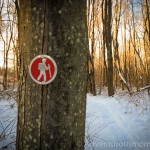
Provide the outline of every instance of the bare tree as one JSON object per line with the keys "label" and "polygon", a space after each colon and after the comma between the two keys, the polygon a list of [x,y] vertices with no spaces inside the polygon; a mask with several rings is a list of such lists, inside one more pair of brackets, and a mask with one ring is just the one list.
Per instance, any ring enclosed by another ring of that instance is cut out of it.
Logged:
{"label": "bare tree", "polygon": [[106,28],[106,39],[107,55],[107,61],[108,65],[107,72],[108,90],[108,95],[110,96],[114,95],[114,91],[113,76],[113,63],[112,48],[112,35],[111,31],[112,27],[112,1],[110,0],[106,0],[105,3],[106,10],[105,12]]}

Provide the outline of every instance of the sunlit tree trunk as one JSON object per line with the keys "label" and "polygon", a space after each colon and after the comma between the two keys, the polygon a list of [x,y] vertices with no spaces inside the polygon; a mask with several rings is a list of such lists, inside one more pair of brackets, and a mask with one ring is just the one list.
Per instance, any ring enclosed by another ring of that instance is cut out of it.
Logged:
{"label": "sunlit tree trunk", "polygon": [[132,0],[131,4],[132,8],[132,17],[133,31],[133,41],[132,42],[134,50],[134,60],[135,74],[136,74],[135,79],[135,83],[137,91],[139,90],[139,86],[138,75],[138,70],[137,57],[136,42],[136,37],[135,33],[136,35],[135,31],[136,33],[135,29],[136,31],[135,26],[135,22],[134,7],[133,0]]}
{"label": "sunlit tree trunk", "polygon": [[88,70],[88,74],[89,74],[88,78],[88,82],[90,93],[93,93],[91,94],[96,95],[96,91],[95,78],[95,63],[94,65],[95,57],[95,28],[94,30],[95,26],[95,0],[92,1],[92,4],[90,0],[89,0],[88,3],[88,24],[89,38],[90,42],[91,40],[90,47],[91,49],[89,51],[89,57],[87,58],[89,58],[88,62],[89,60],[88,68],[89,66]]}
{"label": "sunlit tree trunk", "polygon": [[144,18],[145,18],[144,22],[145,20],[144,25],[144,29],[145,27],[144,31],[145,29],[144,36],[145,51],[146,64],[148,65],[146,65],[147,71],[147,82],[146,80],[147,84],[146,82],[147,85],[150,84],[150,58],[147,56],[150,56],[150,49],[149,51],[150,47],[150,17],[149,12],[150,14],[149,7],[149,2],[148,0],[144,0],[144,13],[145,11],[144,15],[145,13]]}
{"label": "sunlit tree trunk", "polygon": [[126,34],[127,26],[126,28],[127,24],[127,18],[125,14],[124,19],[124,76],[126,81],[128,82],[128,75],[127,62],[127,45]]}
{"label": "sunlit tree trunk", "polygon": [[[122,0],[120,2],[117,0],[116,1],[114,13],[114,23],[115,21],[114,26],[114,34],[113,38],[114,37],[113,39],[114,53],[114,61],[116,69],[115,73],[116,77],[116,83],[115,81],[116,85],[116,89],[117,87],[117,79],[119,72],[121,72],[120,60],[119,51],[118,35],[120,23],[121,14],[121,10]],[[123,82],[121,82],[122,84],[123,87]]]}
{"label": "sunlit tree trunk", "polygon": [[102,8],[102,19],[103,31],[102,32],[103,36],[103,40],[102,38],[103,42],[102,50],[103,52],[103,64],[104,62],[103,67],[103,87],[107,85],[107,70],[106,55],[106,21],[105,17],[106,19],[105,15],[107,15],[107,14],[106,10],[107,12],[106,6],[107,2],[106,4],[105,0],[102,0],[102,6],[101,4]]}

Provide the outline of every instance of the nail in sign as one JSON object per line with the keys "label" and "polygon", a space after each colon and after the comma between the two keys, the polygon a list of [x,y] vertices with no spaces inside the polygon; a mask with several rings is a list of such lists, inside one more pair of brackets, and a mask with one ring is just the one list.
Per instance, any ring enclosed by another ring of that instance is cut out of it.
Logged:
{"label": "nail in sign", "polygon": [[36,56],[31,62],[29,68],[29,72],[31,77],[36,83],[46,85],[44,84],[48,84],[54,80],[56,76],[57,72],[57,66],[54,60],[54,59],[47,55],[38,55],[40,56]]}

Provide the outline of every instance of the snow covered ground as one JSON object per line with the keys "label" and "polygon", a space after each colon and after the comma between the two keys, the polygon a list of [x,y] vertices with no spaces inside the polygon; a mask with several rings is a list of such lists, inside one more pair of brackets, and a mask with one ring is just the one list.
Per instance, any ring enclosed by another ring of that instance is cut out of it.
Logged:
{"label": "snow covered ground", "polygon": [[116,95],[113,97],[102,96],[98,96],[94,97],[90,95],[87,96],[87,105],[86,130],[86,137],[85,150],[150,150],[150,101],[149,97],[146,93],[142,93],[132,96],[128,96],[120,93],[120,95]]}
{"label": "snow covered ground", "polygon": [[[108,97],[104,95],[98,96],[93,96],[87,93],[87,106],[86,121],[86,125],[85,150],[150,150],[150,101],[149,97],[146,92],[137,94],[133,96],[129,96],[126,92],[120,92],[112,97]],[[0,150],[4,149],[5,150],[15,150],[16,127],[17,115],[17,108],[15,100],[0,100]]]}
{"label": "snow covered ground", "polygon": [[7,150],[15,150],[16,133],[17,114],[17,108],[16,101],[11,99],[12,100],[0,100],[0,150],[4,149]]}

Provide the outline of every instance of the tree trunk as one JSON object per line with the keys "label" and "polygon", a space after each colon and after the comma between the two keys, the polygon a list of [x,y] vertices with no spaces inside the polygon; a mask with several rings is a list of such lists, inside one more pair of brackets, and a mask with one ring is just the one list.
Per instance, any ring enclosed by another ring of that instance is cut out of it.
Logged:
{"label": "tree trunk", "polygon": [[[18,110],[17,143],[17,150],[84,150],[84,144],[85,120],[86,98],[87,67],[88,40],[87,35],[86,12],[86,0],[75,1],[73,0],[68,1],[52,0],[33,0],[31,1],[23,0],[19,2],[19,31],[20,63],[20,79],[19,83]],[[33,58],[40,54],[46,54],[52,56],[57,63],[58,71],[56,78],[53,82],[47,85],[38,85],[29,77],[28,66]]]}
{"label": "tree trunk", "polygon": [[103,40],[102,38],[103,42],[103,47],[102,45],[103,49],[102,48],[103,52],[103,64],[104,62],[103,67],[103,87],[106,86],[107,86],[107,79],[106,81],[107,73],[107,68],[106,57],[105,52],[106,54],[106,16],[107,12],[106,5],[107,4],[106,1],[104,5],[104,1],[106,0],[102,0],[102,5],[101,3],[102,11],[102,19],[103,31],[102,32],[103,36]]}
{"label": "tree trunk", "polygon": [[90,60],[91,64],[91,74],[92,88],[92,93],[95,97],[96,94],[96,90],[95,79],[95,70],[94,63],[95,55],[94,57],[95,53],[95,29],[94,31],[95,25],[95,12],[94,14],[95,9],[94,4],[95,6],[95,0],[93,0],[92,12],[93,16],[93,22],[92,26],[93,24],[92,30],[92,34],[91,49],[91,56],[90,54],[91,60],[90,58],[91,62]]}
{"label": "tree trunk", "polygon": [[[149,52],[150,42],[150,17],[149,12],[150,14],[149,5],[149,1],[148,0],[144,0],[145,12],[145,27],[144,25],[145,30],[144,35],[145,33],[144,38],[145,38],[144,42],[144,44],[146,40],[147,42],[147,47],[145,43],[145,46],[146,62],[147,66],[146,64],[147,68],[147,84],[146,82],[147,86],[150,82],[150,64],[149,66],[150,62],[150,59],[147,57],[150,56],[150,50]],[[150,93],[150,90],[149,91]]]}
{"label": "tree trunk", "polygon": [[108,90],[108,95],[110,96],[114,95],[114,91],[113,80],[113,64],[112,49],[112,38],[111,31],[112,23],[111,25],[112,21],[111,23],[112,15],[112,2],[111,0],[107,0],[106,9],[107,9],[106,13],[107,11],[107,15],[105,15],[106,18],[104,19],[107,19],[106,25],[107,27],[106,33],[107,39],[106,37],[107,41],[106,39],[107,55],[107,59],[108,67],[107,74]]}

